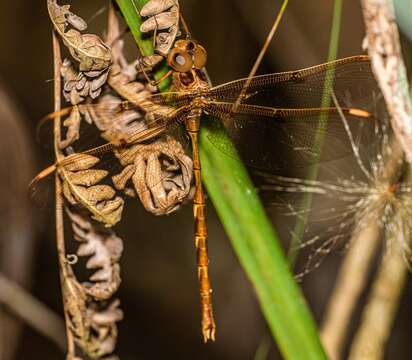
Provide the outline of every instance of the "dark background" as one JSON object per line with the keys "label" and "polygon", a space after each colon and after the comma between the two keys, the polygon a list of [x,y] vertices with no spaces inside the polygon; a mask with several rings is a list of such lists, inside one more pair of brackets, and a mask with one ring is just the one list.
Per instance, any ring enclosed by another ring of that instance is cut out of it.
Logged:
{"label": "dark background", "polygon": [[[122,224],[116,230],[125,241],[125,249],[121,265],[123,282],[120,293],[125,318],[120,324],[118,352],[122,360],[171,358],[176,359],[253,359],[258,348],[271,341],[270,334],[260,311],[254,292],[235,255],[211,204],[208,208],[211,268],[217,326],[217,342],[203,346],[200,333],[198,296],[193,239],[192,209],[190,205],[172,216],[158,218],[146,213],[137,201],[128,205]],[[3,151],[0,155],[3,178],[7,175],[11,178],[2,188],[1,196],[3,215],[13,207],[19,208],[19,198],[10,186],[17,180],[23,183],[52,160],[52,156],[34,142],[34,128],[37,121],[52,109],[52,76],[51,28],[46,9],[46,1],[1,0],[0,8],[0,84],[14,102],[23,119],[23,127],[15,128],[0,120],[0,141]],[[197,1],[181,0],[181,7],[193,34],[208,50],[208,71],[214,83],[218,84],[248,75],[281,2],[268,0],[243,1],[239,0],[219,0]],[[54,235],[53,213],[36,209],[15,222],[3,220],[2,225],[11,231],[2,235],[3,265],[11,260],[15,265],[15,275],[43,302],[56,312],[62,313]],[[326,61],[333,6],[333,0],[308,1],[298,0],[291,2],[259,73],[296,69]],[[332,254],[319,269],[305,278],[302,285],[316,319],[320,322],[342,254]],[[362,53],[363,25],[358,0],[346,0],[344,6],[339,52],[340,57]],[[407,359],[412,350],[410,339],[411,291],[407,290],[387,350],[387,359]],[[63,353],[51,342],[25,325],[17,346],[16,359],[63,359]],[[106,5],[106,1],[71,1],[75,13],[87,19]],[[90,30],[103,29],[104,19],[104,13],[91,22]],[[276,346],[272,343],[268,359],[279,359]],[[14,252],[9,249],[15,237]],[[26,239],[20,243],[18,233]]]}

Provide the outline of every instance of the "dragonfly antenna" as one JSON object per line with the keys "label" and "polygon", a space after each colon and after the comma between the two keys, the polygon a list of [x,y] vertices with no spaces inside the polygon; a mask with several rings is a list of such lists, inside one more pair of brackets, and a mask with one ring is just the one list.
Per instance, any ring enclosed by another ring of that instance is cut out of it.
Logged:
{"label": "dragonfly antenna", "polygon": [[187,38],[191,38],[191,34],[187,23],[185,20],[183,15],[181,11],[179,9],[181,24],[182,22],[183,28]]}

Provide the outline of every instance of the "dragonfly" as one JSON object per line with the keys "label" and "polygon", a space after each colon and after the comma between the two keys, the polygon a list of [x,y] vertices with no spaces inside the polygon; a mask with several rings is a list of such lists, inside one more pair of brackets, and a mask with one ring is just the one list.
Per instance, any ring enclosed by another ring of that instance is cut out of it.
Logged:
{"label": "dragonfly", "polygon": [[[340,113],[344,114],[349,123],[355,125],[373,123],[374,115],[369,106],[373,101],[372,88],[376,88],[369,58],[364,55],[349,57],[299,70],[261,75],[237,80],[212,87],[204,70],[207,62],[207,52],[203,46],[191,38],[177,40],[166,60],[171,70],[172,85],[169,91],[152,95],[147,98],[152,103],[168,107],[171,111],[153,112],[142,129],[97,147],[67,156],[41,172],[33,181],[34,185],[55,171],[79,161],[86,155],[98,156],[152,140],[171,132],[178,128],[183,130],[191,147],[194,181],[193,209],[194,217],[194,235],[197,254],[197,264],[201,309],[201,325],[204,341],[214,340],[216,328],[212,302],[212,288],[209,273],[208,240],[205,193],[202,184],[202,166],[199,154],[199,132],[203,124],[213,117],[213,122],[224,128],[244,163],[251,168],[275,174],[287,170],[295,160],[304,166],[312,164],[320,160],[325,161],[345,155],[351,149],[346,143]],[[209,139],[223,155],[236,156],[222,139],[218,132],[210,131]],[[141,104],[123,101],[103,114],[109,117],[131,109],[142,109]],[[339,109],[326,105],[325,98],[329,98],[332,91],[341,105]],[[315,144],[320,134],[324,137],[324,147],[328,142],[334,150],[322,153],[322,147]],[[70,112],[70,108],[51,116],[61,116]]]}

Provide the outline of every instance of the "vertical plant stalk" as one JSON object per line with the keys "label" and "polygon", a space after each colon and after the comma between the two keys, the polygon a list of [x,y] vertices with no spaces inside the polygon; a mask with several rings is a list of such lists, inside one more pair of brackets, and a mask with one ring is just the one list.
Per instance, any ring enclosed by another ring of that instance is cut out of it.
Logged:
{"label": "vertical plant stalk", "polygon": [[[394,243],[388,253],[384,256],[372,288],[372,292],[363,314],[361,326],[356,334],[351,347],[349,360],[378,360],[384,358],[384,348],[389,336],[399,305],[400,300],[408,272],[407,264],[401,249],[396,247],[397,239],[391,239]],[[402,232],[392,236],[405,236]],[[410,235],[409,228],[405,232],[408,236]],[[411,239],[404,239],[405,242]],[[405,216],[404,214],[397,216]]]}
{"label": "vertical plant stalk", "polygon": [[405,66],[402,57],[398,30],[395,19],[393,0],[361,0],[366,30],[366,36],[368,52],[371,59],[373,72],[378,82],[385,99],[386,103],[391,119],[391,123],[395,133],[405,153],[407,161],[412,165],[412,104],[410,96]]}
{"label": "vertical plant stalk", "polygon": [[[368,223],[362,226],[360,230],[355,232],[351,237],[349,250],[341,266],[334,289],[331,296],[325,312],[325,317],[321,329],[321,338],[329,357],[334,360],[340,359],[351,318],[366,284],[371,263],[381,244],[380,239],[381,229],[378,224],[379,219],[383,214],[378,213],[368,217]],[[403,163],[400,159],[402,159],[403,152],[396,139],[392,139],[389,145],[392,150],[385,161],[385,167],[379,177],[387,179],[391,182],[397,181],[397,175]]]}
{"label": "vertical plant stalk", "polygon": [[333,291],[326,309],[326,314],[321,329],[321,339],[328,355],[331,360],[337,360],[341,358],[342,349],[353,312],[357,304],[366,284],[371,261],[379,248],[379,227],[377,224],[377,219],[373,218],[363,229],[350,240],[351,245],[342,265]]}
{"label": "vertical plant stalk", "polygon": [[[308,219],[309,210],[312,204],[313,197],[313,193],[304,193],[299,208],[301,210],[302,216],[298,216],[294,229],[288,253],[288,259],[292,269],[297,260],[299,252],[299,245],[303,238]],[[337,59],[338,46],[341,24],[341,19],[343,3],[343,0],[335,0],[334,5],[332,24],[330,35],[330,40],[327,61],[329,62]],[[314,142],[314,147],[322,147],[324,140],[324,131],[327,126],[327,122],[323,121],[319,121],[318,130]],[[329,86],[331,87],[334,85],[325,82],[321,103],[321,107],[329,107],[331,102],[329,90]],[[319,164],[317,160],[310,168],[307,175],[307,180],[316,180],[319,170]],[[334,70],[332,67],[326,76],[327,79],[333,74]],[[321,118],[327,118],[328,114],[321,114]]]}
{"label": "vertical plant stalk", "polygon": [[[221,153],[208,139],[208,129],[203,127],[200,134],[200,155],[204,182],[239,258],[249,278],[255,287],[263,313],[285,359],[302,359],[302,354],[308,359],[319,360],[326,359],[315,325],[305,301],[291,273],[278,240],[267,217],[249,177],[240,160],[229,157]],[[132,13],[133,9],[132,0],[116,0],[124,6]],[[130,22],[132,17],[126,18],[132,32],[140,30]],[[227,146],[230,140],[223,131],[222,140]],[[140,37],[135,34],[135,39]]]}
{"label": "vertical plant stalk", "polygon": [[208,131],[205,127],[201,133],[201,160],[204,171],[203,176],[208,192],[243,267],[256,290],[263,313],[282,353],[286,359],[299,359],[304,353],[307,359],[326,359],[325,355],[319,340],[316,328],[300,291],[294,280],[279,243],[248,175],[245,169],[239,165],[240,160],[227,157],[215,148],[209,140]]}
{"label": "vertical plant stalk", "polygon": [[[56,239],[60,273],[60,280],[63,288],[66,270],[65,264],[66,258],[64,232],[64,227],[63,208],[64,204],[63,197],[62,184],[57,171],[55,172],[55,205]],[[53,41],[54,73],[54,110],[57,114],[61,109],[61,90],[62,88],[60,71],[62,62],[61,59],[61,53],[59,41],[54,30],[52,31]],[[57,116],[54,121],[54,147],[56,160],[57,162],[61,160],[63,156],[60,150],[59,146],[61,139],[61,120],[60,116]],[[65,318],[67,342],[67,346],[68,358],[75,358],[75,348],[74,339],[69,327],[68,315],[65,306],[65,302],[63,298],[63,303]]]}

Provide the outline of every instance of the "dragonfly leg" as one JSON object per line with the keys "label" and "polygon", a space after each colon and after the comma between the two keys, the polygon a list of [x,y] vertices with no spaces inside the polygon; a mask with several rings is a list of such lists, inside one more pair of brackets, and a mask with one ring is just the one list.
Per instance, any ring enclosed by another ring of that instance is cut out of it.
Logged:
{"label": "dragonfly leg", "polygon": [[198,278],[200,290],[202,325],[202,331],[205,343],[209,340],[215,341],[215,332],[216,328],[213,314],[212,299],[212,290],[209,277],[209,264],[207,240],[206,208],[205,199],[201,179],[201,169],[198,148],[198,129],[192,132],[187,122],[187,129],[192,141],[193,151],[193,163],[195,183],[194,208],[195,230],[195,242],[197,253],[197,258]]}
{"label": "dragonfly leg", "polygon": [[159,85],[160,83],[172,75],[173,71],[171,70],[167,71],[162,77],[157,80],[153,80],[148,76],[147,71],[144,67],[141,61],[139,61],[137,66],[139,67],[138,69],[144,76],[149,83],[150,85],[155,86]]}

